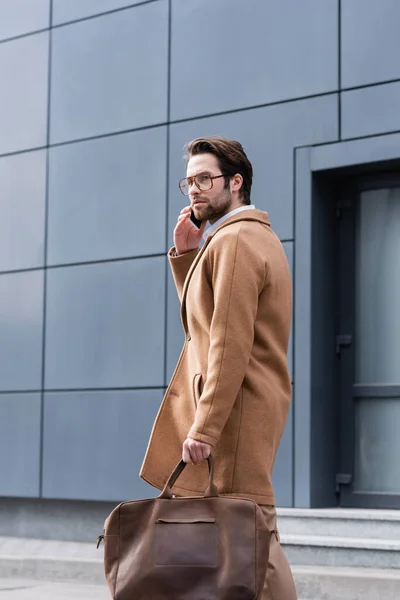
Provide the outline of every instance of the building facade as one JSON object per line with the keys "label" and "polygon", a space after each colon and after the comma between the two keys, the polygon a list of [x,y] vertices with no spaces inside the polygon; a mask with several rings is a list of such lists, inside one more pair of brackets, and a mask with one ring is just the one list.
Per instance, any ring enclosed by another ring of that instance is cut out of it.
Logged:
{"label": "building facade", "polygon": [[399,432],[400,426],[400,39],[398,32],[400,5],[393,0],[198,0],[2,0],[0,6],[0,492],[4,508],[109,503],[156,494],[155,490],[137,478],[151,427],[184,341],[178,302],[166,258],[177,214],[186,202],[176,185],[184,174],[183,145],[197,136],[224,135],[241,141],[255,169],[252,203],[268,213],[288,256],[294,283],[294,316],[288,357],[293,383],[292,408],[276,462],[274,481],[279,506],[291,507],[359,506],[400,508]]}

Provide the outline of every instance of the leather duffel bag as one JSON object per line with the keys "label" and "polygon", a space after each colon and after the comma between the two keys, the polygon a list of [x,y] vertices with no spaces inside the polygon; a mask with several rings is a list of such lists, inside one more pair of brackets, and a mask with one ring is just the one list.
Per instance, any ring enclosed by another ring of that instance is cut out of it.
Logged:
{"label": "leather duffel bag", "polygon": [[183,461],[179,463],[169,478],[161,494],[157,498],[124,502],[118,505],[105,520],[104,533],[98,540],[98,544],[104,539],[104,565],[107,584],[114,600],[256,600],[261,597],[265,579],[269,555],[270,533],[261,509],[253,500],[219,495],[213,480],[213,460],[211,456],[208,460],[210,477],[208,486],[203,497],[174,497],[170,490],[186,465]]}

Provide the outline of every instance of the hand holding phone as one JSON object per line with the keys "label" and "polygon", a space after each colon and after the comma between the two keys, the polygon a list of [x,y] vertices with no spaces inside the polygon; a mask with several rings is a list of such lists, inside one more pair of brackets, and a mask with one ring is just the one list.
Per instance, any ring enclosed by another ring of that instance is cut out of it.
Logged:
{"label": "hand holding phone", "polygon": [[193,210],[191,210],[189,219],[197,229],[200,229],[203,222],[195,217]]}
{"label": "hand holding phone", "polygon": [[174,241],[175,249],[178,254],[183,254],[191,250],[198,248],[202,239],[202,236],[206,226],[206,221],[200,221],[196,219],[190,206],[186,206],[181,212],[174,230]]}

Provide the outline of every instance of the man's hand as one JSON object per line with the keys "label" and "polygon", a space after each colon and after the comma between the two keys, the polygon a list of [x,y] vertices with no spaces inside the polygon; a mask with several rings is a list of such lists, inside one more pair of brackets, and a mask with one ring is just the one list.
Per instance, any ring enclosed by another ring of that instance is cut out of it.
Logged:
{"label": "man's hand", "polygon": [[204,232],[207,222],[203,222],[199,230],[193,225],[189,218],[191,210],[191,206],[190,205],[181,210],[174,232],[174,242],[175,248],[178,254],[183,254],[198,247],[201,241],[203,232]]}
{"label": "man's hand", "polygon": [[196,464],[208,458],[211,454],[212,446],[206,443],[200,442],[195,440],[191,438],[187,438],[183,445],[183,449],[182,458],[185,463],[191,463]]}

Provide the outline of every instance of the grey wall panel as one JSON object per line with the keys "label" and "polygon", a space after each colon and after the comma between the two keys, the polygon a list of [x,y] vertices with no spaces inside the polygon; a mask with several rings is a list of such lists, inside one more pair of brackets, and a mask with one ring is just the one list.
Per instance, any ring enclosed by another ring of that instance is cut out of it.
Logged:
{"label": "grey wall panel", "polygon": [[0,3],[0,40],[28,33],[49,27],[50,23],[50,0],[35,0],[33,3],[32,0],[2,0]]}
{"label": "grey wall panel", "polygon": [[48,68],[48,33],[42,33],[0,44],[0,79],[1,83],[0,106],[0,154],[13,152],[45,145],[47,129]]}
{"label": "grey wall panel", "polygon": [[399,157],[400,138],[400,134],[389,134],[380,136],[325,145],[312,148],[310,158],[312,171],[318,171],[327,170],[364,164],[367,165],[381,162],[394,161],[398,161]]}
{"label": "grey wall panel", "polygon": [[338,0],[301,0],[277,0],[266,2],[255,0],[236,2],[229,0],[191,0],[172,0],[171,95],[171,113],[173,120],[210,114],[227,110],[268,103],[336,90],[338,86]]}
{"label": "grey wall panel", "polygon": [[171,125],[170,136],[170,177],[169,200],[169,238],[168,243],[172,243],[172,235],[178,214],[187,201],[178,188],[178,180],[185,175],[185,167],[182,158],[184,144],[198,136],[221,135],[236,139],[242,143],[254,169],[252,200],[258,208],[269,212],[273,227],[282,240],[293,240],[293,150],[295,146],[333,141],[337,139],[338,130],[337,117],[337,94],[293,102],[183,123]]}
{"label": "grey wall panel", "polygon": [[165,195],[166,177],[166,127],[162,127],[56,147],[50,150],[49,224],[48,235],[48,264],[56,264],[116,258],[165,252],[166,199]]}
{"label": "grey wall panel", "polygon": [[400,38],[399,34],[400,12],[400,3],[396,0],[348,0],[341,3],[341,47],[342,63],[341,67],[342,87],[357,86],[400,78]]}
{"label": "grey wall panel", "polygon": [[400,83],[393,83],[345,92],[341,93],[342,112],[342,138],[348,138],[366,136],[370,136],[382,133],[387,133],[400,130]]}
{"label": "grey wall panel", "polygon": [[13,496],[34,497],[39,495],[40,436],[41,410],[41,396],[37,394],[0,394],[0,496]]}
{"label": "grey wall panel", "polygon": [[289,413],[285,429],[277,453],[273,472],[272,481],[275,493],[276,505],[282,507],[293,507],[293,398],[292,403]]}
{"label": "grey wall panel", "polygon": [[53,34],[51,92],[51,143],[59,142],[141,127],[166,121],[167,112],[168,2],[152,2],[127,10],[54,29]]}
{"label": "grey wall panel", "polygon": [[54,25],[61,23],[89,17],[90,16],[136,4],[137,4],[143,0],[52,0],[53,4],[53,8],[52,21]]}
{"label": "grey wall panel", "polygon": [[162,392],[158,390],[124,391],[105,391],[78,393],[45,393],[44,426],[43,491],[44,498],[53,498],[96,500],[112,500],[116,501],[156,496],[157,490],[140,479],[138,475],[154,420],[162,398]]}
{"label": "grey wall panel", "polygon": [[42,354],[43,286],[43,271],[29,271],[27,272],[0,275],[0,389],[5,391],[10,390],[36,390],[41,388]]}
{"label": "grey wall panel", "polygon": [[44,238],[46,187],[46,151],[38,151],[0,158],[1,219],[0,224],[0,271],[21,269],[42,266],[44,262]]}
{"label": "grey wall panel", "polygon": [[46,353],[46,389],[163,386],[165,277],[165,258],[161,257],[54,269],[49,269],[47,284]]}

